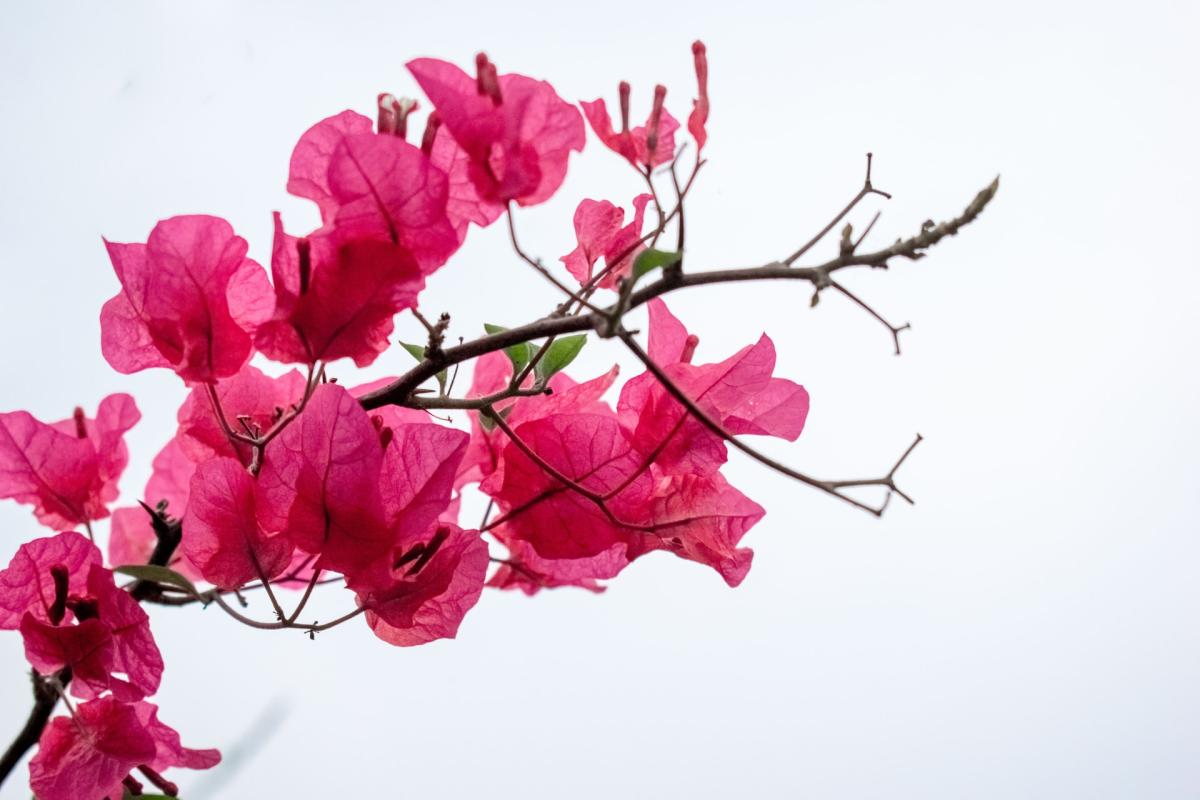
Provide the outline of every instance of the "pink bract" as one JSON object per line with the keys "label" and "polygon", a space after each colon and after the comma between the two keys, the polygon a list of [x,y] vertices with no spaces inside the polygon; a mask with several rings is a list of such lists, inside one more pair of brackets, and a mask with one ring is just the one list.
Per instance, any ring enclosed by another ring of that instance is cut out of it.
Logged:
{"label": "pink bract", "polygon": [[517,74],[496,75],[495,67],[481,54],[477,61],[479,79],[473,79],[452,63],[426,58],[409,61],[407,67],[433,104],[442,122],[470,159],[469,174],[481,200],[502,206],[513,200],[525,207],[549,200],[565,178],[570,151],[581,151],[586,141],[580,112],[560,98],[550,84]]}
{"label": "pink bract", "polygon": [[[276,299],[272,318],[258,329],[256,343],[263,355],[278,362],[309,364],[351,357],[357,366],[368,366],[389,344],[395,313],[416,305],[417,296],[424,287],[424,272],[412,252],[392,241],[367,234],[358,239],[341,228],[325,228],[301,240],[284,232],[280,216],[276,214],[272,269]],[[457,235],[447,227],[451,239]]]}
{"label": "pink bract", "polygon": [[141,417],[130,395],[114,393],[101,402],[95,419],[87,418],[80,409],[73,418],[50,424],[42,423],[24,411],[0,414],[0,498],[9,498],[34,506],[35,515],[45,526],[60,529],[107,517],[107,504],[117,498],[117,482],[128,461],[128,453],[122,437]]}
{"label": "pink bract", "polygon": [[156,752],[155,740],[138,719],[135,707],[108,696],[77,705],[74,717],[58,717],[52,720],[42,734],[38,751],[30,763],[30,785],[39,800],[80,800],[84,798],[123,797],[122,781],[131,770],[154,759]]}
{"label": "pink bract", "polygon": [[221,457],[199,465],[192,479],[189,502],[183,521],[184,536],[181,545],[186,556],[206,580],[223,589],[235,589],[252,580],[273,578],[281,574],[291,561],[293,545],[285,536],[271,535],[259,526],[257,518],[258,493],[255,481],[237,460]]}
{"label": "pink bract", "polygon": [[105,243],[122,289],[104,306],[101,315],[101,343],[104,356],[117,372],[131,373],[152,367],[172,368],[184,381],[210,383],[236,373],[252,354],[252,332],[271,312],[271,290],[262,267],[246,257],[247,245],[224,219],[208,216],[178,216],[157,223],[146,244]]}
{"label": "pink bract", "polygon": [[39,621],[50,622],[48,611],[55,602],[56,590],[51,575],[51,568],[61,564],[68,574],[68,595],[82,595],[87,593],[88,579],[92,566],[102,566],[102,554],[87,538],[78,533],[69,531],[36,539],[21,545],[6,568],[0,572],[0,629],[16,630],[27,611]]}
{"label": "pink bract", "polygon": [[679,122],[663,108],[659,122],[657,143],[652,151],[649,144],[653,113],[642,126],[620,131],[615,130],[604,99],[598,99],[590,102],[584,101],[580,103],[589,124],[597,136],[606,147],[622,156],[640,170],[651,168],[670,162],[675,154],[675,133],[679,127]]}
{"label": "pink bract", "polygon": [[[410,541],[409,550],[416,546],[415,556],[404,561],[404,548],[399,549],[388,580],[358,595],[360,604],[366,608],[367,623],[378,637],[393,645],[412,646],[443,638],[454,638],[464,616],[477,602],[481,594],[489,559],[487,546],[477,531],[466,531],[449,524],[440,524],[424,542]],[[422,550],[436,546],[432,556],[425,555]]]}
{"label": "pink bract", "polygon": [[633,199],[634,219],[623,228],[624,210],[606,201],[583,200],[577,208],[574,217],[574,224],[578,245],[576,249],[560,259],[572,275],[582,284],[586,284],[593,278],[593,267],[602,257],[605,261],[604,276],[597,284],[602,288],[614,288],[620,280],[630,274],[634,259],[645,248],[640,242],[646,206],[653,198],[648,194],[641,194]]}

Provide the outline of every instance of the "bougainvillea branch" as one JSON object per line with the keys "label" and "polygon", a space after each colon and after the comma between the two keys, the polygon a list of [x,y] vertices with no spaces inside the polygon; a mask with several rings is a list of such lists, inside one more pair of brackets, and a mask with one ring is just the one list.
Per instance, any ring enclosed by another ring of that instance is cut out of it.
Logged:
{"label": "bougainvillea branch", "polygon": [[[687,273],[676,278],[661,278],[633,292],[628,308],[637,308],[652,299],[682,288],[714,284],[769,280],[795,280],[808,282],[817,290],[828,287],[831,274],[852,267],[888,268],[891,259],[902,258],[912,260],[923,258],[927,250],[976,219],[994,196],[999,186],[998,178],[978,193],[962,214],[939,224],[928,222],[917,235],[898,240],[889,247],[866,253],[850,252],[811,267],[789,266],[783,261],[774,261],[755,267]],[[445,350],[440,359],[422,361],[392,383],[369,392],[361,398],[364,408],[371,409],[390,404],[410,405],[414,391],[448,365],[472,360],[489,353],[552,336],[602,329],[612,309],[603,309],[599,312],[567,317],[551,315],[522,326],[493,333]]]}
{"label": "bougainvillea branch", "polygon": [[[898,355],[901,330],[834,275],[850,268],[886,269],[894,259],[915,260],[977,218],[998,190],[994,181],[957,216],[876,251],[862,250],[879,213],[856,235],[850,217],[868,196],[891,197],[873,186],[869,153],[865,181],[849,203],[791,255],[756,266],[695,271],[685,235],[685,206],[708,159],[708,55],[699,41],[691,47],[697,88],[685,126],[669,111],[665,85],[641,92],[621,80],[616,122],[602,99],[573,105],[544,81],[501,71],[484,53],[476,58],[473,75],[448,62],[421,57],[406,65],[432,107],[417,138],[419,100],[379,92],[370,116],[344,110],[304,131],[291,154],[287,190],[316,204],[322,224],[300,236],[276,212],[268,275],[227,221],[202,214],[172,217],[156,223],[144,243],[104,243],[119,289],[100,311],[102,355],[121,374],[156,368],[175,373],[189,391],[143,493],[119,508],[117,483],[130,458],[122,437],[141,417],[132,397],[120,393],[49,424],[22,410],[0,414],[0,496],[28,505],[51,534],[27,539],[0,575],[0,630],[19,631],[33,676],[34,708],[0,762],[2,783],[31,748],[30,785],[38,800],[95,800],[180,791],[166,770],[212,768],[220,753],[186,748],[152,703],[166,668],[142,605],[217,607],[232,621],[259,630],[316,634],[347,623],[363,624],[388,645],[407,647],[453,636],[486,587],[531,594],[570,586],[599,593],[633,561],[659,550],[710,568],[732,587],[746,579],[754,556],[742,540],[766,512],[724,476],[729,449],[858,509],[882,516],[893,495],[914,502],[896,481],[920,435],[881,477],[832,481],[790,468],[747,442],[754,435],[796,441],[807,423],[810,399],[805,387],[776,373],[776,344],[765,334],[720,360],[700,361],[700,338],[669,310],[665,298],[685,288],[765,281],[800,281],[811,287],[813,305],[830,288],[888,328]],[[449,265],[471,231],[503,218],[515,259],[555,287],[555,305],[542,318],[509,327],[481,320],[484,335],[468,339],[452,327],[460,319],[420,308],[426,278]],[[570,220],[577,246],[555,262],[536,257],[517,237],[517,215],[557,194],[589,128],[629,171],[631,194],[617,199],[580,197]],[[619,382],[617,366],[585,380],[567,372],[590,339],[611,340],[630,352],[644,371]],[[397,343],[417,361],[405,374],[359,385],[348,378]],[[318,590],[339,587],[347,604],[324,623],[305,614]],[[486,512],[476,528],[460,527],[460,509],[467,490],[486,497]],[[423,344],[394,341],[394,319],[405,310],[421,325]],[[822,263],[799,264],[841,224],[836,255]],[[109,518],[106,553],[97,546],[92,523]],[[648,108],[644,124],[631,125],[635,96]],[[463,364],[470,365],[470,388],[455,392]],[[854,496],[861,489],[884,492],[878,505]],[[465,412],[468,429],[434,413]],[[648,315],[637,331],[627,322],[635,309]]]}

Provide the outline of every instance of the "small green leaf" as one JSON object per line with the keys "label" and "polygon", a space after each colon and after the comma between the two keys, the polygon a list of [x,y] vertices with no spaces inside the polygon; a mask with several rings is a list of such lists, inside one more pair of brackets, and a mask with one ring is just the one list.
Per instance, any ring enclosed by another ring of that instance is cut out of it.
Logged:
{"label": "small green leaf", "polygon": [[114,567],[115,572],[139,579],[176,587],[182,589],[199,600],[200,594],[195,585],[185,576],[167,567],[142,564],[144,565],[129,565]]}
{"label": "small green leaf", "polygon": [[[514,369],[514,376],[519,373],[531,360],[535,352],[531,343],[525,342],[507,347],[504,351],[512,364]],[[501,326],[485,323],[484,327],[486,332],[490,335],[502,332],[509,329]]]}
{"label": "small green leaf", "polygon": [[680,262],[682,258],[681,253],[652,249],[646,249],[634,259],[633,272],[634,281],[638,279],[647,273],[655,269],[669,267]]}
{"label": "small green leaf", "polygon": [[548,380],[555,374],[567,367],[578,355],[586,343],[587,337],[586,333],[554,339],[543,356],[535,366],[535,372],[540,384]]}
{"label": "small green leaf", "polygon": [[419,362],[424,360],[425,356],[425,347],[420,345],[402,342],[400,342],[402,347]]}
{"label": "small green leaf", "polygon": [[[424,346],[402,342],[398,342],[402,347],[419,362],[425,360],[426,354],[426,349]],[[447,370],[444,369],[435,376],[439,385],[440,390],[444,395],[445,391],[447,378]]]}

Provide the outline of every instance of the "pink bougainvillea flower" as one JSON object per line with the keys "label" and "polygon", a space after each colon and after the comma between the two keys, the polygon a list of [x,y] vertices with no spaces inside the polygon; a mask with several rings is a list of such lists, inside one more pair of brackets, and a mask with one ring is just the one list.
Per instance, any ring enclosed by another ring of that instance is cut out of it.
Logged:
{"label": "pink bougainvillea flower", "polygon": [[219,750],[213,748],[203,749],[193,749],[182,746],[179,734],[172,728],[159,720],[157,716],[158,708],[154,704],[143,701],[133,705],[139,722],[154,740],[155,752],[153,759],[139,766],[148,767],[156,773],[160,773],[174,767],[193,769],[208,769],[220,763],[221,757]]}
{"label": "pink bougainvillea flower", "polygon": [[224,220],[206,215],[178,216],[157,223],[146,244],[105,243],[122,289],[104,305],[101,315],[101,343],[104,356],[117,372],[131,373],[152,367],[171,368],[186,381],[211,383],[237,372],[252,354],[252,330],[271,313],[271,290],[262,267],[246,257],[247,245]]}
{"label": "pink bougainvillea flower", "polygon": [[259,517],[264,530],[280,534],[306,553],[321,555],[321,567],[350,576],[385,558],[393,545],[393,535],[387,523],[379,482],[383,459],[381,436],[368,415],[350,393],[336,384],[323,384],[315,390],[303,414],[277,436],[266,448],[263,466],[258,479]]}
{"label": "pink bougainvillea flower", "polygon": [[113,697],[107,696],[77,705],[73,716],[56,717],[42,732],[38,752],[30,763],[31,787],[40,800],[79,800],[125,796],[123,781],[136,769],[160,790],[174,796],[179,789],[159,773],[173,767],[207,769],[220,762],[220,752],[214,749],[198,750],[183,747],[177,732],[157,719],[157,707],[149,702],[124,703]]}
{"label": "pink bougainvillea flower", "polygon": [[512,441],[502,448],[502,466],[481,483],[481,490],[496,499],[504,513],[510,517],[503,527],[506,536],[530,542],[541,557],[553,559],[591,558],[628,539],[628,529],[621,523],[635,518],[621,515],[645,501],[652,491],[650,474],[639,466],[639,455],[632,451],[612,411],[605,414],[554,414],[513,426],[515,434],[550,467],[588,491],[600,495],[617,492],[607,504],[611,517],[596,502],[569,488]]}
{"label": "pink bougainvillea flower", "polygon": [[[477,413],[471,415],[471,437],[455,480],[455,489],[480,481],[495,469],[498,457],[498,448],[493,430],[485,429]],[[503,352],[495,351],[480,357],[474,362],[472,382],[467,394],[471,399],[493,394],[507,387],[512,376],[512,364]],[[498,410],[502,410],[511,404],[500,403]]]}
{"label": "pink bougainvillea flower", "polygon": [[139,769],[161,789],[172,789],[175,785],[162,779],[160,773],[178,766],[183,769],[198,770],[210,769],[221,763],[221,751],[212,746],[199,751],[191,747],[184,747],[175,729],[158,720],[158,707],[153,703],[148,703],[142,702],[133,704],[133,709],[137,712],[138,720],[154,740],[155,750],[154,759],[139,765]]}
{"label": "pink bougainvillea flower", "polygon": [[372,133],[372,121],[368,118],[349,109],[315,124],[302,135],[291,155],[287,191],[293,195],[311,200],[318,205],[323,220],[330,224],[335,217],[340,203],[330,189],[328,176],[329,164],[334,152],[347,137]]}
{"label": "pink bougainvillea flower", "polygon": [[123,436],[141,417],[130,395],[114,393],[101,402],[95,419],[88,419],[80,408],[72,418],[51,424],[42,423],[24,411],[0,414],[0,498],[10,498],[33,506],[39,521],[51,528],[65,528],[108,516],[107,504],[117,498],[117,481],[129,459]]}
{"label": "pink bougainvillea flower", "polygon": [[622,126],[620,131],[615,131],[604,99],[580,103],[590,125],[605,146],[624,157],[639,170],[646,170],[671,161],[675,150],[675,133],[680,124],[664,107],[666,89],[663,85],[656,86],[652,109],[645,124],[631,130],[629,126],[629,107],[631,88],[627,81],[619,84],[620,109]]}
{"label": "pink bougainvillea flower", "polygon": [[[490,585],[530,592],[557,586],[580,586],[594,590],[634,560],[658,549],[713,567],[732,587],[744,580],[753,554],[739,542],[764,513],[760,507],[732,486],[717,472],[726,459],[725,443],[702,426],[647,372],[624,385],[616,414],[599,399],[612,378],[572,386],[549,397],[520,398],[508,410],[506,420],[519,442],[502,429],[475,428],[466,474],[482,476],[481,490],[494,499],[500,511],[490,530],[513,555],[492,578]],[[802,429],[809,402],[802,386],[772,376],[775,351],[766,337],[719,364],[691,365],[697,341],[658,299],[650,303],[649,353],[689,395],[731,433],[756,433],[794,439]],[[486,365],[472,390],[486,392],[507,384],[508,373],[500,362]]]}
{"label": "pink bougainvillea flower", "polygon": [[372,412],[371,418],[384,443],[379,482],[386,520],[395,540],[402,543],[427,532],[429,527],[446,509],[449,504],[455,477],[469,440],[468,434],[463,431],[436,424],[424,412],[388,406]]}
{"label": "pink bougainvillea flower", "polygon": [[255,482],[244,466],[233,458],[221,457],[200,464],[192,478],[189,501],[183,520],[184,536],[180,544],[187,558],[209,582],[220,588],[235,589],[254,579],[277,577],[287,568],[292,559],[293,547],[288,538],[263,530],[257,520],[258,500]]}
{"label": "pink bougainvillea flower", "polygon": [[514,560],[494,576],[493,585],[530,592],[559,585],[598,589],[596,581],[611,578],[636,558],[659,549],[715,568],[731,587],[741,582],[749,568],[753,552],[738,546],[742,537],[763,515],[762,509],[728,484],[717,472],[706,476],[666,473],[644,455],[632,450],[615,418],[599,415],[556,415],[517,427],[516,433],[543,461],[590,492],[604,496],[604,508],[554,477],[513,443],[504,448],[504,468],[485,480],[481,488],[496,499],[504,516],[494,535],[514,553]]}
{"label": "pink bougainvillea flower", "polygon": [[20,624],[26,658],[30,665],[42,675],[51,675],[68,666],[72,669],[72,688],[77,696],[93,697],[107,690],[113,668],[113,645],[111,631],[105,623],[95,618],[83,620],[76,624],[54,625],[39,621],[28,611]]}
{"label": "pink bougainvillea flower", "polygon": [[442,523],[427,531],[428,537],[421,541],[409,536],[396,550],[387,581],[359,594],[359,604],[366,609],[367,623],[379,638],[396,646],[412,646],[443,638],[454,638],[464,616],[477,602],[481,594],[489,561],[487,546],[477,531],[465,531],[453,525]]}
{"label": "pink bougainvillea flower", "polygon": [[289,171],[288,191],[318,203],[325,227],[336,229],[338,247],[357,239],[369,239],[393,244],[405,255],[400,258],[418,266],[422,275],[427,275],[443,264],[458,247],[462,239],[448,215],[450,161],[455,160],[452,151],[441,150],[438,157],[450,160],[435,164],[431,154],[405,141],[398,131],[380,131],[381,135],[373,133],[371,120],[350,110],[313,125],[301,138],[293,152]]}
{"label": "pink bougainvillea flower", "polygon": [[523,207],[538,204],[550,198],[563,182],[570,152],[582,150],[585,143],[584,125],[577,109],[561,99],[550,84],[517,74],[498,75],[496,68],[482,53],[476,59],[477,78],[473,79],[454,64],[426,58],[410,61],[407,66],[436,109],[440,120],[469,157],[469,174],[481,200],[503,206],[513,200]]}
{"label": "pink bougainvillea flower", "polygon": [[[802,431],[810,403],[805,388],[788,380],[772,377],[776,358],[773,343],[765,335],[754,345],[746,347],[723,362],[695,366],[690,363],[698,340],[687,332],[659,298],[650,302],[650,354],[674,382],[729,433],[768,435],[794,441]],[[725,443],[687,413],[648,371],[625,383],[618,404],[618,413],[634,448],[644,454],[655,453],[657,467],[672,473],[687,472],[704,475],[716,470],[726,459]]]}
{"label": "pink bougainvillea flower", "polygon": [[461,242],[465,237],[469,223],[473,223],[480,227],[487,227],[503,213],[503,205],[483,199],[471,175],[471,158],[448,131],[441,126],[440,117],[431,115],[429,124],[433,132],[426,135],[433,138],[429,151],[432,163],[447,174],[448,182],[447,214]]}
{"label": "pink bougainvillea flower", "polygon": [[[59,593],[51,569],[59,566],[67,577],[66,596],[86,594],[91,566],[102,566],[102,556],[96,546],[79,533],[68,531],[56,535],[39,538],[21,545],[6,568],[0,572],[0,630],[16,630],[28,611],[38,621],[52,623],[51,612]],[[56,615],[59,621],[70,616],[59,609]]]}
{"label": "pink bougainvillea flower", "polygon": [[[216,398],[228,423],[244,431],[242,421],[252,430],[266,432],[292,405],[301,402],[307,381],[298,371],[292,370],[279,377],[269,377],[253,366],[247,364],[237,374],[221,381],[215,387]],[[194,387],[177,413],[178,435],[173,441],[187,460],[196,463],[219,456],[234,457],[248,464],[250,455],[250,446],[240,442],[235,446],[222,430],[206,387]],[[170,474],[169,469],[175,466],[174,455],[165,450],[159,455],[163,460],[163,478]],[[146,500],[152,504],[163,498],[155,495],[148,485]],[[179,464],[180,474],[187,466]],[[160,475],[156,458],[156,475]]]}
{"label": "pink bougainvillea flower", "polygon": [[334,151],[329,161],[328,176],[330,192],[339,205],[332,223],[344,241],[356,238],[371,238],[393,244],[408,254],[426,275],[442,265],[458,248],[460,241],[447,215],[448,183],[447,174],[434,165],[421,149],[397,137],[368,134],[346,137]]}
{"label": "pink bougainvillea flower", "polygon": [[714,568],[732,588],[739,585],[750,569],[753,554],[750,549],[738,547],[740,540],[764,515],[763,509],[732,486],[718,473],[702,477],[690,474],[661,477],[656,481],[652,498],[645,512],[647,521],[656,528],[653,535],[640,534],[627,550],[629,561],[655,550],[668,550],[676,555]]}
{"label": "pink bougainvillea flower", "polygon": [[[127,701],[137,700],[155,693],[161,681],[164,664],[150,629],[149,618],[138,602],[127,592],[116,586],[113,573],[107,569],[93,566],[89,572],[88,585],[88,598],[94,602],[99,618],[110,630],[113,641],[113,672],[126,675],[126,679],[111,675],[109,687],[117,698]],[[74,612],[79,616],[78,606]]]}
{"label": "pink bougainvillea flower", "polygon": [[710,109],[708,93],[708,65],[705,45],[698,40],[693,43],[692,48],[694,63],[698,86],[698,97],[693,103],[693,109],[688,119],[688,129],[696,142],[698,155],[702,151],[707,139],[706,126]]}
{"label": "pink bougainvillea flower", "polygon": [[136,707],[108,696],[78,705],[72,717],[63,716],[53,719],[42,733],[38,751],[30,763],[31,789],[40,800],[81,800],[88,798],[124,797],[123,779],[134,769],[153,760],[157,752],[155,740],[138,718]]}
{"label": "pink bougainvillea flower", "polygon": [[[404,309],[414,307],[425,282],[421,267],[408,249],[380,238],[353,238],[340,228],[327,228],[303,239],[285,234],[280,217],[277,213],[272,265],[276,298],[273,316],[257,330],[256,344],[265,356],[278,362],[311,364],[349,357],[359,366],[367,366],[388,346],[395,314]],[[457,236],[447,223],[450,237]]]}
{"label": "pink bougainvillea flower", "polygon": [[639,194],[633,201],[635,213],[632,221],[623,228],[624,210],[606,201],[582,200],[573,217],[578,245],[576,249],[560,259],[575,278],[582,284],[586,284],[592,279],[593,267],[601,257],[605,260],[604,276],[597,284],[603,288],[614,288],[620,280],[630,273],[634,259],[644,247],[640,245],[645,209],[653,197],[649,194]]}
{"label": "pink bougainvillea flower", "polygon": [[[580,385],[563,372],[556,373],[547,384],[553,393],[499,402],[495,407],[514,425],[555,413],[574,412],[612,413],[599,399],[616,379],[619,369],[615,366],[607,372]],[[456,489],[480,481],[501,467],[501,451],[508,441],[501,430],[484,426],[476,412],[472,416],[471,440],[464,455],[455,484]],[[467,397],[480,397],[495,393],[507,387],[513,375],[511,361],[500,351],[480,357],[475,363],[473,379]]]}
{"label": "pink bougainvillea flower", "polygon": [[[80,594],[70,594],[60,565],[53,566],[44,580],[57,580],[56,591],[57,610],[52,606],[47,613],[48,621],[42,621],[32,610],[25,612],[20,625],[28,660],[39,672],[50,675],[70,665],[74,671],[71,693],[88,700],[110,689],[122,701],[138,700],[155,692],[161,680],[163,661],[150,631],[148,617],[131,595],[117,587],[111,571],[94,564],[89,569],[85,591]],[[69,624],[62,609],[70,610],[78,624]]]}

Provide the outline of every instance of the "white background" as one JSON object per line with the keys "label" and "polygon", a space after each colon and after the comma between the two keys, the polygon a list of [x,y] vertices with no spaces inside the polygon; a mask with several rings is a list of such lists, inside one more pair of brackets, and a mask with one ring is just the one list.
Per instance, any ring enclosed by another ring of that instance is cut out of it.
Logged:
{"label": "white background", "polygon": [[[549,79],[566,99],[614,98],[618,79],[631,79],[639,119],[658,80],[671,86],[667,107],[684,118],[694,92],[689,43],[706,39],[713,73],[710,160],[688,209],[692,268],[752,265],[785,255],[810,236],[859,188],[865,151],[876,151],[876,183],[896,199],[865,203],[856,223],[885,208],[872,240],[879,245],[957,212],[999,172],[1003,188],[984,218],[923,261],[846,279],[884,313],[914,325],[896,359],[885,329],[832,294],[814,311],[801,284],[689,290],[671,305],[703,337],[699,357],[715,361],[767,330],[780,347],[780,374],[805,383],[814,398],[808,428],[797,444],[769,442],[768,451],[823,477],[866,477],[885,469],[918,430],[927,437],[902,474],[917,507],[894,506],[882,522],[732,457],[730,478],[770,511],[750,537],[756,566],[736,591],[707,569],[660,555],[637,562],[602,597],[569,590],[528,598],[488,591],[454,642],[394,650],[353,624],[319,636],[249,631],[212,609],[154,609],[154,630],[169,667],[157,703],[190,745],[223,747],[228,764],[209,775],[177,774],[187,797],[446,797],[1183,798],[1200,796],[1200,625],[1196,300],[1200,282],[1194,231],[1198,216],[1197,7],[1190,2],[871,2],[610,3],[7,3],[0,38],[0,407],[58,420],[116,390],[133,392],[146,416],[129,438],[134,461],[122,484],[132,502],[184,394],[165,370],[120,377],[99,356],[98,309],[118,288],[99,238],[141,242],[158,218],[200,211],[228,217],[261,261],[269,257],[270,211],[281,208],[293,230],[315,222],[313,210],[283,192],[290,147],[308,124],[350,106],[370,115],[377,91],[416,92],[402,64],[418,54],[469,62],[484,47],[502,69]],[[499,226],[479,234],[429,283],[424,308],[454,313],[454,334],[474,335],[483,321],[512,324],[550,310],[555,292],[513,258]],[[570,214],[584,195],[627,202],[640,188],[622,161],[591,140],[554,201],[519,216],[528,247],[552,262],[573,247]],[[0,636],[0,734],[6,742],[28,711],[28,687],[18,635]],[[26,507],[0,503],[0,559],[40,531]],[[574,373],[587,377],[622,359],[617,344],[592,342]],[[409,357],[399,349],[382,356],[370,376],[405,370]],[[319,614],[342,611],[351,598],[334,590]],[[0,796],[26,798],[24,768]]]}

